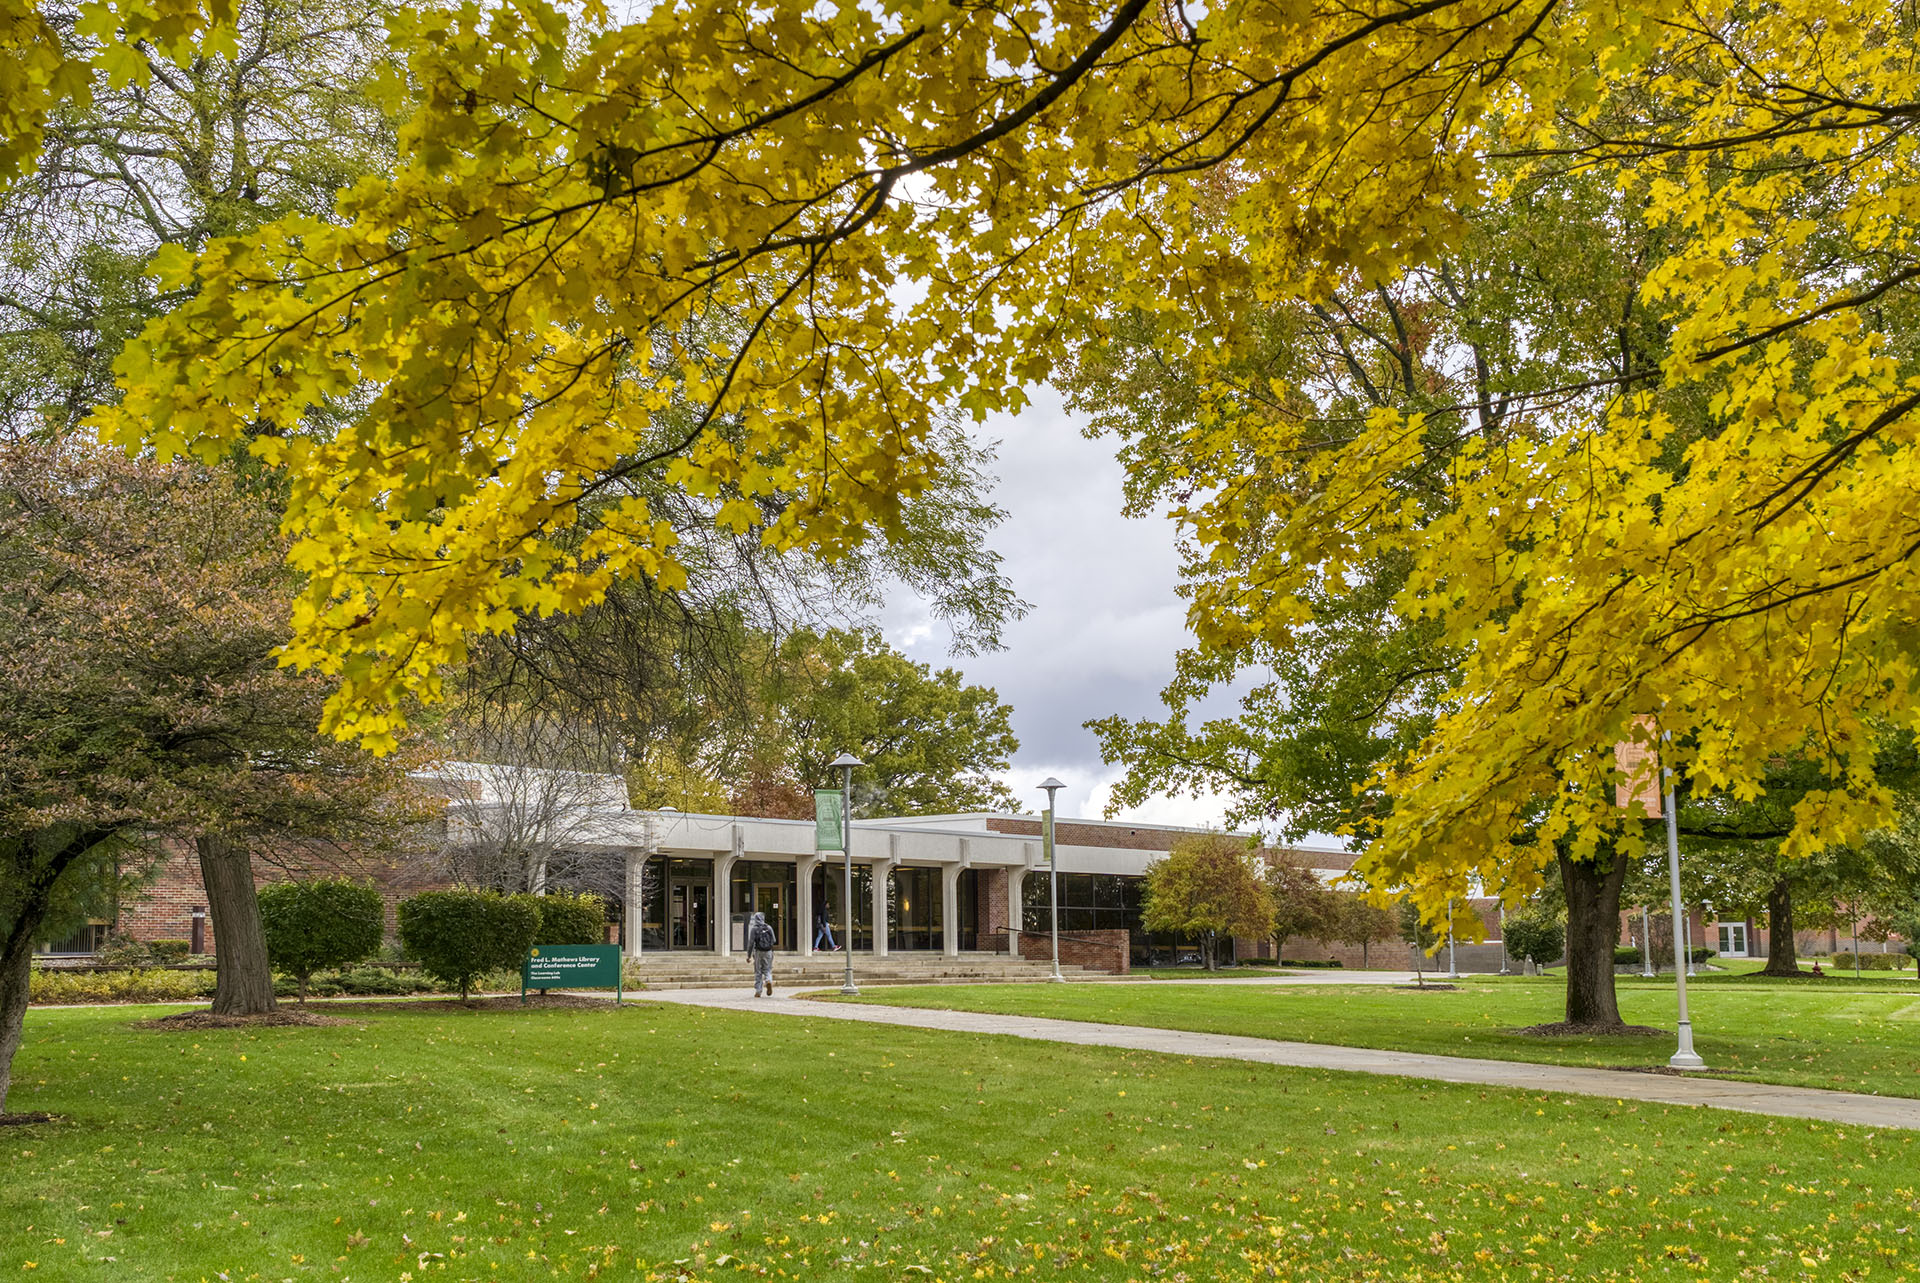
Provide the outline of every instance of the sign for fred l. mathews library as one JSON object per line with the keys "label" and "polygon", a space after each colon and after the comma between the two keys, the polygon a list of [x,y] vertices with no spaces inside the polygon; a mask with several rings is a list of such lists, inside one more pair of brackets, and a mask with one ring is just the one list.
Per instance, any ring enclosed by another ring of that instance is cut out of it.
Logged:
{"label": "sign for fred l. mathews library", "polygon": [[616,988],[616,1005],[623,997],[620,949],[613,945],[592,946],[536,946],[531,948],[523,964],[522,1003],[529,989],[547,990],[553,988]]}

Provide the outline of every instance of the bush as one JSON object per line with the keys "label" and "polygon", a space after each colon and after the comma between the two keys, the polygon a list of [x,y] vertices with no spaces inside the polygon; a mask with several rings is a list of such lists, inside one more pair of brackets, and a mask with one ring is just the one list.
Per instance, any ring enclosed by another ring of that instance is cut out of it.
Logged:
{"label": "bush", "polygon": [[463,1000],[468,996],[474,979],[486,972],[519,968],[534,940],[540,921],[539,909],[529,902],[533,897],[459,889],[425,892],[399,904],[399,935],[409,955],[417,959],[427,974],[457,987]]}
{"label": "bush", "polygon": [[1285,968],[1312,969],[1344,969],[1344,963],[1338,959],[1314,961],[1288,960],[1282,959],[1279,965]]}
{"label": "bush", "polygon": [[565,892],[551,892],[544,896],[534,897],[540,918],[534,944],[545,946],[591,945],[604,943],[606,931],[606,908],[604,899],[593,893],[574,894]]}
{"label": "bush", "polygon": [[143,969],[92,971],[34,968],[29,977],[29,1002],[36,1005],[57,1005],[83,1003],[191,1001],[212,996],[216,980],[214,972]]}
{"label": "bush", "polygon": [[1637,946],[1616,946],[1614,950],[1614,961],[1616,965],[1638,965],[1644,963],[1644,955],[1642,949]]}
{"label": "bush", "polygon": [[[1893,971],[1904,970],[1913,965],[1913,959],[1905,953],[1870,953],[1862,952],[1859,956],[1859,969],[1863,971]],[[1837,971],[1854,969],[1854,956],[1850,952],[1834,954],[1829,963],[1830,968]]]}
{"label": "bush", "polygon": [[335,982],[344,994],[372,996],[399,996],[431,991],[434,987],[433,982],[426,977],[413,972],[402,972],[383,967],[361,966],[328,978]]}
{"label": "bush", "polygon": [[95,958],[101,965],[120,969],[135,970],[150,967],[155,961],[154,951],[147,943],[127,937],[117,935],[110,938],[95,951]]}
{"label": "bush", "polygon": [[180,939],[157,939],[149,942],[149,948],[156,961],[163,965],[174,965],[185,961],[190,953],[191,941]]}
{"label": "bush", "polygon": [[1507,917],[1504,932],[1505,945],[1509,956],[1543,965],[1554,962],[1565,953],[1565,925],[1557,919],[1535,914],[1520,914]]}
{"label": "bush", "polygon": [[1689,955],[1690,961],[1696,965],[1704,963],[1711,958],[1717,955],[1717,951],[1711,948],[1700,947],[1690,950]]}
{"label": "bush", "polygon": [[379,892],[369,884],[340,879],[277,882],[259,889],[259,904],[270,963],[296,980],[301,1001],[305,1000],[308,979],[318,970],[342,968],[371,956],[380,946],[384,925],[384,908]]}

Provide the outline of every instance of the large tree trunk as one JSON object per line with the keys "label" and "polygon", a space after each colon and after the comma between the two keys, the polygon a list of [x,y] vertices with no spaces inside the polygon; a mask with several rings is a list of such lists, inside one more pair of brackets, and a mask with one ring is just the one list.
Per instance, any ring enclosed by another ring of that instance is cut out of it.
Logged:
{"label": "large tree trunk", "polygon": [[0,957],[0,1115],[4,1115],[10,1086],[12,1061],[22,1042],[24,1022],[29,1000],[31,952],[30,938],[24,936],[17,947],[10,939],[4,957]]}
{"label": "large tree trunk", "polygon": [[18,835],[0,835],[0,849],[6,853],[6,863],[0,863],[0,872],[13,883],[11,920],[0,942],[0,1114],[4,1114],[11,1081],[11,1064],[22,1042],[25,1016],[29,1001],[33,943],[49,911],[54,889],[68,869],[99,845],[112,839],[115,830],[56,826]]}
{"label": "large tree trunk", "polygon": [[1791,889],[1787,877],[1782,874],[1769,889],[1767,898],[1769,918],[1769,948],[1767,962],[1761,974],[1776,976],[1799,976],[1799,971],[1794,933]]}
{"label": "large tree trunk", "polygon": [[1572,860],[1563,854],[1558,858],[1567,905],[1567,931],[1565,1020],[1568,1024],[1598,1028],[1625,1028],[1618,1008],[1612,955],[1619,936],[1619,901],[1626,872],[1626,861],[1615,852],[1603,851],[1604,867],[1593,862]]}
{"label": "large tree trunk", "polygon": [[272,979],[250,858],[246,850],[223,835],[205,834],[195,840],[215,940],[216,990],[212,1011],[219,1015],[254,1015],[275,1011]]}

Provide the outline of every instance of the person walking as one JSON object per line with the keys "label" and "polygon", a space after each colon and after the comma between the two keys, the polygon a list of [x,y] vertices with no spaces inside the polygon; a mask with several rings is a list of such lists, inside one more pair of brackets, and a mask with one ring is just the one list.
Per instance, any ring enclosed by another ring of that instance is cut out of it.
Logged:
{"label": "person walking", "polygon": [[776,941],[775,931],[762,912],[754,912],[751,917],[746,930],[746,941],[754,977],[754,993],[756,997],[773,996],[772,957]]}
{"label": "person walking", "polygon": [[838,951],[831,928],[828,910],[823,906],[816,912],[816,932],[813,947],[816,951],[821,949],[824,938],[827,951]]}

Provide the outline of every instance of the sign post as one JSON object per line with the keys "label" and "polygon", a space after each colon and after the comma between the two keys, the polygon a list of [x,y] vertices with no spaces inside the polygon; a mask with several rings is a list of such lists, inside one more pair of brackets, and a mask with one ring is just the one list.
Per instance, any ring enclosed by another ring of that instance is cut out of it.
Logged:
{"label": "sign post", "polygon": [[533,946],[523,962],[521,1001],[525,1005],[527,990],[572,987],[615,988],[617,1007],[623,1000],[623,979],[619,946],[611,945],[590,946]]}

